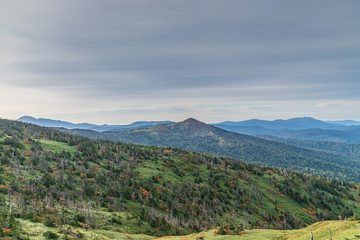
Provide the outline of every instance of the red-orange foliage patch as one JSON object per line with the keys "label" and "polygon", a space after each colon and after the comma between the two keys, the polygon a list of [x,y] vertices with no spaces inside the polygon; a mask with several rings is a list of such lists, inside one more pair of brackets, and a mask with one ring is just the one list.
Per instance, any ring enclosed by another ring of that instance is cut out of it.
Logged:
{"label": "red-orange foliage patch", "polygon": [[11,234],[12,232],[12,230],[7,228],[4,228],[2,229],[5,234]]}
{"label": "red-orange foliage patch", "polygon": [[9,189],[11,188],[8,186],[4,185],[0,185],[0,189],[10,190]]}

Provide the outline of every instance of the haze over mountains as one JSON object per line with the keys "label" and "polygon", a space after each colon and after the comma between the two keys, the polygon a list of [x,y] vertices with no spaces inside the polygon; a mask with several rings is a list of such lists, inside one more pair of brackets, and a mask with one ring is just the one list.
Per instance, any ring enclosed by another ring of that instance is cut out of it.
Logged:
{"label": "haze over mountains", "polygon": [[359,121],[349,120],[339,120],[335,121],[326,121],[330,123],[340,124],[348,126],[360,126],[360,122]]}
{"label": "haze over mountains", "polygon": [[[235,121],[225,121],[214,125],[218,126],[222,126],[243,127],[260,127],[268,129],[281,129],[296,130],[311,129],[315,128],[333,130],[344,130],[352,128],[356,128],[356,126],[341,124],[343,121],[335,122],[327,122],[319,120],[309,117],[301,117],[297,118],[294,118],[286,120],[281,119],[270,121],[264,120],[254,119],[243,121],[233,122]],[[355,121],[352,122],[356,125]],[[350,122],[345,122],[348,123]]]}
{"label": "haze over mountains", "polygon": [[48,119],[42,118],[36,118],[29,116],[24,116],[16,120],[25,123],[29,123],[41,126],[48,127],[62,128],[71,129],[87,129],[101,132],[111,130],[124,130],[142,127],[160,124],[167,124],[172,122],[170,121],[140,121],[136,122],[126,125],[108,125],[106,124],[102,125],[98,125],[86,123],[82,123],[76,124],[69,122],[65,121]]}

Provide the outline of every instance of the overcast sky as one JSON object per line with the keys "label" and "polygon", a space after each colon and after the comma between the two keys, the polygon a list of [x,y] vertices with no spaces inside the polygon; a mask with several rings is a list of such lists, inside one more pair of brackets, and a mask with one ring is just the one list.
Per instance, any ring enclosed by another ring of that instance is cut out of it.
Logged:
{"label": "overcast sky", "polygon": [[283,0],[222,0],[113,0],[63,0],[59,1],[37,0],[0,0],[0,117],[12,119],[27,115],[78,122],[121,124],[139,120],[182,120],[191,116],[207,122],[215,122],[227,120],[243,120],[252,118],[271,119],[310,116],[324,120],[347,119],[360,120],[360,0],[307,0],[295,1]]}

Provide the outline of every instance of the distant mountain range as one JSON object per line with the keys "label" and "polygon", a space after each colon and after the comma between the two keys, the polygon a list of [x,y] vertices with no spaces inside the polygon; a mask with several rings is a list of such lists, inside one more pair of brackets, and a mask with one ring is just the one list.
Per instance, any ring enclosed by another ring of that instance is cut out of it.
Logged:
{"label": "distant mountain range", "polygon": [[[265,120],[254,119],[242,121],[226,121],[218,123],[210,124],[211,125],[229,130],[233,130],[237,128],[245,130],[242,131],[249,131],[252,135],[256,128],[260,132],[270,129],[270,130],[279,129],[296,130],[313,129],[336,130],[349,130],[357,128],[360,128],[360,122],[351,120],[331,121],[323,121],[308,117],[300,117],[286,120],[280,119],[271,121]],[[171,121],[139,121],[126,125],[98,125],[86,123],[75,124],[70,122],[41,118],[36,118],[29,116],[23,116],[16,121],[18,121],[48,127],[61,127],[69,129],[87,129],[97,131],[102,131],[131,129],[139,127],[154,126],[152,125],[175,123]]]}
{"label": "distant mountain range", "polygon": [[108,125],[106,124],[102,125],[98,125],[86,123],[75,124],[73,123],[59,120],[55,120],[42,118],[36,118],[29,116],[24,116],[18,119],[17,120],[17,121],[34,124],[37,125],[47,127],[57,128],[76,129],[84,129],[96,131],[100,132],[112,130],[120,130],[118,131],[151,126],[161,124],[166,124],[173,123],[170,121],[140,121],[136,122],[126,125]]}
{"label": "distant mountain range", "polygon": [[[299,118],[294,118],[286,120],[282,120],[282,119],[271,121],[255,119],[243,121],[235,122],[231,121],[227,121],[219,123],[212,125],[219,127],[254,127],[274,130],[275,129],[299,130],[310,129],[338,130],[348,130],[360,127],[358,126],[351,126],[348,124],[340,124],[340,122],[344,123],[344,122],[345,121],[340,121],[336,123],[334,122],[327,122],[319,120],[309,117],[303,117]],[[345,123],[349,123],[351,122],[355,123],[357,122],[348,120]]]}
{"label": "distant mountain range", "polygon": [[116,141],[134,143],[138,144],[180,148],[193,151],[230,157],[241,160],[272,166],[280,167],[323,176],[329,176],[351,180],[360,180],[360,161],[356,158],[350,155],[345,156],[323,151],[318,151],[290,145],[278,141],[274,141],[263,138],[240,134],[224,130],[190,118],[182,122],[152,126],[140,129],[135,129],[124,131],[116,131],[99,132],[88,130],[74,129],[69,132],[88,137]]}
{"label": "distant mountain range", "polygon": [[340,120],[336,121],[326,121],[330,123],[340,124],[348,126],[360,126],[360,122],[352,120]]}
{"label": "distant mountain range", "polygon": [[[235,122],[233,121],[228,121],[211,124],[210,125],[229,131],[244,134],[256,136],[271,136],[290,139],[310,140],[319,141],[331,141],[347,143],[356,143],[360,144],[360,126],[356,125],[358,122],[351,120],[335,121],[331,122],[318,120],[310,117],[300,117],[286,120],[279,119],[279,120],[270,121],[255,119]],[[27,116],[17,119],[21,122],[30,123],[41,126],[71,129],[82,129],[100,132],[106,132],[123,131],[140,128],[145,128],[151,126],[175,123],[170,121],[140,121],[125,125],[98,125],[86,123],[75,124],[68,122],[56,120],[40,118],[39,119]]]}
{"label": "distant mountain range", "polygon": [[360,143],[360,126],[354,125],[350,125],[350,123],[357,123],[356,121],[348,120],[345,121],[327,122],[308,117],[296,118],[285,120],[276,120],[272,121],[258,120],[256,119],[238,122],[230,122],[230,121],[218,123],[212,125],[228,131],[250,135],[260,136],[264,135],[292,139],[327,141],[331,141],[347,143]]}
{"label": "distant mountain range", "polygon": [[238,126],[218,125],[214,125],[225,130],[243,134],[258,136],[273,136],[282,138],[293,139],[309,140],[324,141],[330,141],[348,143],[356,143],[360,144],[360,127],[356,128],[352,126],[345,130],[330,130],[315,128],[306,129],[300,130],[278,129],[268,129],[263,127],[253,126]]}

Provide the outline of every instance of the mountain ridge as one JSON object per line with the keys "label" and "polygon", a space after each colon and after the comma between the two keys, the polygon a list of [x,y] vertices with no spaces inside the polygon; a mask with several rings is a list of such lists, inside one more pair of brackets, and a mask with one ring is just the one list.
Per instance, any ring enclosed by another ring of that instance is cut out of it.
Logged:
{"label": "mountain ridge", "polygon": [[[283,119],[269,120],[253,119],[241,121],[225,121],[217,123],[213,123],[209,124],[214,126],[218,125],[219,126],[223,125],[227,126],[248,127],[263,127],[269,129],[288,129],[295,130],[319,128],[322,129],[330,129],[341,130],[352,129],[358,127],[355,123],[360,123],[356,121],[352,120],[326,121],[320,120],[310,117],[295,117],[297,118]],[[85,129],[90,129],[98,131],[105,131],[99,128],[107,128],[106,130],[114,130],[117,128],[133,127],[142,126],[150,126],[148,125],[176,123],[172,121],[137,121],[130,124],[120,125],[111,125],[105,124],[99,125],[87,123],[77,123],[77,124],[66,121],[49,119],[47,118],[35,118],[31,116],[23,116],[16,120],[19,121],[30,123],[47,127],[64,127],[70,129],[76,128]],[[354,122],[354,125],[349,124]],[[187,119],[193,119],[192,117]],[[69,127],[65,127],[65,125]]]}
{"label": "mountain ridge", "polygon": [[348,129],[343,130],[329,129],[323,129],[317,128],[296,130],[282,129],[270,129],[258,126],[241,126],[219,125],[214,125],[225,130],[243,134],[251,135],[256,136],[261,136],[265,135],[290,139],[310,140],[323,141],[330,141],[346,143],[360,143],[360,126],[352,126]]}
{"label": "mountain ridge", "polygon": [[360,126],[360,122],[359,121],[349,120],[337,120],[333,121],[328,121],[326,122],[333,123],[349,126]]}
{"label": "mountain ridge", "polygon": [[249,127],[261,127],[269,129],[281,129],[296,130],[311,129],[315,129],[319,128],[322,129],[335,130],[333,129],[340,130],[344,130],[353,128],[353,126],[347,126],[331,122],[327,122],[310,117],[296,117],[298,118],[293,118],[285,120],[283,119],[272,120],[267,120],[253,119],[242,121],[228,121],[212,124],[216,126],[226,125],[224,126]]}
{"label": "mountain ridge", "polygon": [[60,120],[56,120],[44,118],[36,118],[29,116],[23,116],[16,120],[22,122],[29,123],[45,127],[52,127],[61,128],[61,127],[69,129],[84,129],[97,131],[102,132],[111,130],[112,131],[119,131],[127,129],[137,128],[161,124],[165,124],[172,123],[171,121],[137,121],[130,124],[124,125],[112,125],[104,124],[100,125],[85,123],[77,123],[77,124],[65,121]]}
{"label": "mountain ridge", "polygon": [[[237,122],[228,121],[215,124],[208,124],[225,130],[242,134],[257,136],[267,135],[272,136],[291,139],[295,139],[319,141],[331,141],[347,143],[360,143],[360,126],[353,125],[348,126],[326,122],[309,117],[304,117],[300,118],[294,118],[286,120],[281,119],[270,121],[255,119]],[[41,126],[72,129],[85,129],[100,132],[107,132],[111,133],[121,131],[140,128],[145,128],[149,126],[155,126],[159,124],[164,125],[174,123],[170,121],[139,121],[126,125],[97,125],[85,123],[75,124],[68,122],[57,120],[46,119],[42,118],[38,119],[29,116],[25,116],[17,120],[20,121],[31,123]],[[165,127],[158,130],[167,131],[171,131]],[[191,136],[191,131],[186,134]],[[206,133],[205,130],[201,135]],[[194,119],[190,118],[188,120]]]}

